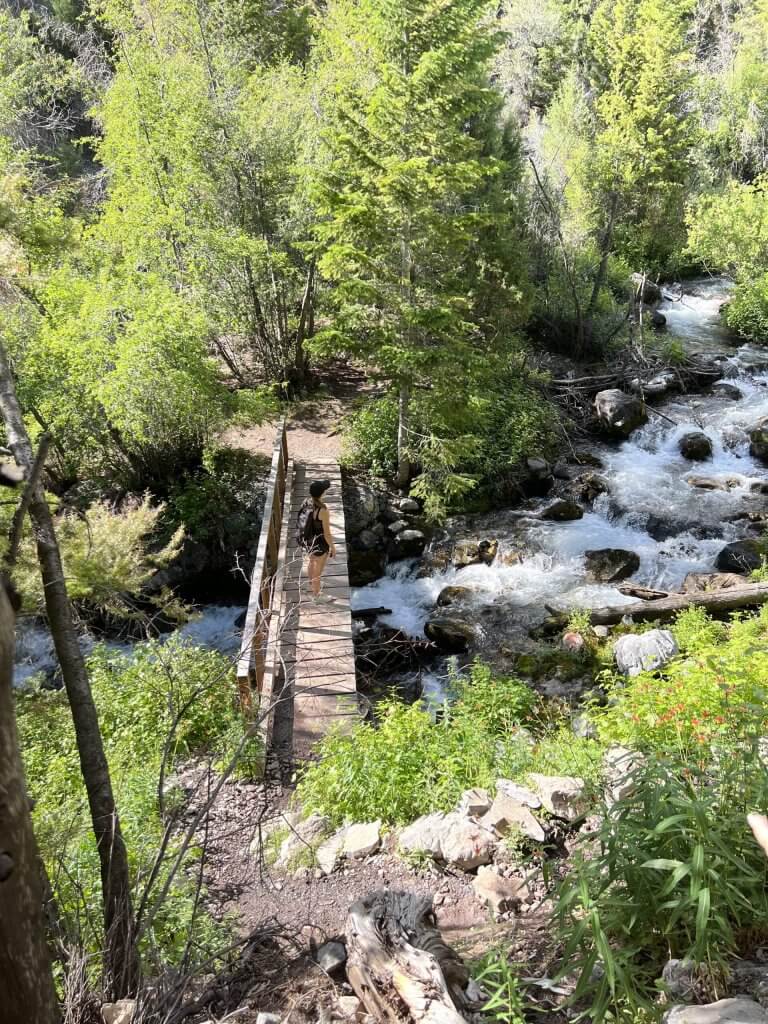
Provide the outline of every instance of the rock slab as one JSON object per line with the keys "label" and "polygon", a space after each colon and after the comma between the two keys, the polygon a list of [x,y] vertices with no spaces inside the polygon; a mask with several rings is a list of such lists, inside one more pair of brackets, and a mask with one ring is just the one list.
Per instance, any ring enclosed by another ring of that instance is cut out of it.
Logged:
{"label": "rock slab", "polygon": [[381,842],[381,820],[373,822],[352,824],[345,830],[343,845],[343,854],[351,860],[362,859],[374,853],[379,849]]}
{"label": "rock slab", "polygon": [[437,812],[419,818],[399,834],[399,845],[402,853],[426,854],[449,865],[468,871],[491,862],[497,843],[496,837],[490,829],[455,812],[447,813]]}
{"label": "rock slab", "polygon": [[541,799],[544,808],[557,817],[573,822],[588,810],[585,781],[579,777],[559,776],[550,776],[537,773],[530,773],[528,777],[532,787]]}
{"label": "rock slab", "polygon": [[647,420],[647,414],[644,403],[638,397],[626,394],[618,389],[608,389],[598,393],[595,398],[594,403],[598,419],[603,427],[614,436],[626,438],[638,427],[644,424]]}
{"label": "rock slab", "polygon": [[494,801],[490,809],[482,819],[480,823],[492,829],[500,836],[504,836],[516,828],[529,838],[537,842],[544,842],[546,837],[544,830],[527,806],[512,797],[500,793]]}

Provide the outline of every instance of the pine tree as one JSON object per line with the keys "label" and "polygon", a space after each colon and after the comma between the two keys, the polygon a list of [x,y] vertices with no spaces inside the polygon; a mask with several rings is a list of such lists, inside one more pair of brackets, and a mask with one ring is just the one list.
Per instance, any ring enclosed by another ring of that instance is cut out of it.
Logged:
{"label": "pine tree", "polygon": [[410,410],[413,388],[448,377],[459,386],[470,362],[486,347],[489,330],[478,295],[489,281],[510,315],[521,303],[519,252],[512,238],[516,223],[498,119],[499,98],[488,81],[488,64],[499,42],[483,0],[405,0],[339,0],[329,11],[319,43],[321,58],[318,70],[326,125],[317,184],[319,270],[332,287],[333,323],[319,334],[316,347],[325,353],[344,351],[359,355],[396,389],[399,397],[398,482],[404,487],[410,476]]}

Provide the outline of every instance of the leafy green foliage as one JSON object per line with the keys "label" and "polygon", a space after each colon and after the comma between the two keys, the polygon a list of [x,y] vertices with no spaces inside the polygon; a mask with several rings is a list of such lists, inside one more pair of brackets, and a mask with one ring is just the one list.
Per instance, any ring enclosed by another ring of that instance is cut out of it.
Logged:
{"label": "leafy green foliage", "polygon": [[578,975],[574,999],[589,1004],[579,1019],[631,1021],[635,1012],[650,1009],[658,993],[654,985],[668,956],[696,961],[714,999],[721,996],[727,956],[738,950],[742,931],[757,928],[764,932],[768,901],[768,863],[746,826],[745,813],[756,807],[763,808],[768,797],[768,777],[752,745],[747,745],[736,755],[721,759],[714,774],[679,760],[652,760],[635,778],[635,792],[618,802],[604,817],[599,831],[583,841],[581,854],[560,889],[556,909],[557,925],[566,944],[562,971]]}
{"label": "leafy green foliage", "polygon": [[[154,504],[147,494],[140,500],[128,501],[118,510],[103,502],[97,502],[80,515],[70,509],[57,518],[57,531],[69,596],[84,616],[94,613],[119,618],[130,618],[136,614],[135,600],[154,573],[165,567],[178,555],[183,537],[183,527],[175,529],[164,544],[156,543],[154,536],[165,509],[164,504]],[[32,527],[26,526],[14,578],[27,612],[44,612],[45,604]],[[13,506],[2,506],[0,535],[6,539]]]}
{"label": "leafy green foliage", "polygon": [[[242,722],[235,708],[235,685],[229,661],[216,652],[196,648],[174,637],[165,643],[153,642],[135,646],[131,657],[98,646],[89,659],[88,667],[113,783],[120,797],[121,821],[138,894],[146,884],[161,841],[165,822],[157,801],[161,764],[169,778],[177,765],[191,756],[212,752],[227,762],[242,737]],[[60,914],[90,946],[100,949],[98,931],[92,936],[86,922],[99,920],[101,894],[98,859],[93,842],[71,717],[64,692],[37,691],[18,694],[16,708],[28,785],[35,802],[34,817],[35,833],[54,886]],[[173,961],[181,954],[191,927],[204,949],[217,934],[204,916],[196,917],[194,849],[145,939],[147,956],[162,955]],[[251,768],[259,753],[251,741],[240,767],[244,772]],[[176,798],[166,783],[167,815]],[[156,893],[166,877],[167,862],[157,883]],[[178,847],[172,838],[169,855]]]}
{"label": "leafy green foliage", "polygon": [[768,727],[767,683],[768,677],[768,609],[751,618],[737,618],[727,627],[708,618],[702,609],[691,609],[678,616],[675,631],[684,655],[665,666],[664,674],[643,673],[629,680],[618,680],[611,691],[609,705],[592,713],[604,742],[617,741],[630,747],[672,753],[689,760],[691,764],[706,763],[721,750],[735,749]]}
{"label": "leafy green foliage", "polygon": [[560,774],[574,766],[594,781],[597,776],[601,748],[595,743],[575,738],[566,728],[535,740],[524,726],[536,728],[539,721],[538,701],[532,691],[517,679],[495,678],[486,665],[475,663],[468,678],[454,680],[452,699],[437,722],[418,705],[407,706],[392,700],[378,706],[376,724],[364,724],[349,735],[328,735],[319,746],[320,759],[307,768],[296,791],[304,807],[327,815],[334,821],[379,819],[401,825],[431,811],[452,809],[466,788],[477,786],[494,789],[498,777],[524,779],[528,771],[544,771]]}
{"label": "leafy green foliage", "polygon": [[473,965],[473,978],[489,996],[483,1007],[483,1012],[489,1020],[500,1022],[500,1024],[525,1024],[525,1003],[514,967],[508,960],[502,947],[491,949],[480,961]]}

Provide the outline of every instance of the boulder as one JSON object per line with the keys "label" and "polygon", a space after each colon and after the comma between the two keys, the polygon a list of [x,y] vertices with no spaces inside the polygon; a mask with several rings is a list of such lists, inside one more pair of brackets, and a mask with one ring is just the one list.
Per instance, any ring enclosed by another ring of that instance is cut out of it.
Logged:
{"label": "boulder", "polygon": [[599,392],[596,396],[594,402],[598,420],[605,430],[615,436],[625,438],[629,436],[636,428],[644,424],[647,420],[647,414],[643,401],[638,397],[626,394],[618,389],[610,389]]}
{"label": "boulder", "polygon": [[746,539],[729,543],[719,553],[715,562],[716,570],[727,573],[747,574],[761,567],[763,556],[760,544],[756,540]]}
{"label": "boulder", "polygon": [[735,998],[736,999],[725,999],[710,1004],[694,1006],[675,1005],[665,1013],[662,1019],[662,1024],[768,1024],[768,1011],[751,999]]}
{"label": "boulder", "polygon": [[694,572],[686,575],[681,588],[681,593],[697,593],[718,591],[744,585],[744,577],[735,573],[702,573]]}
{"label": "boulder", "polygon": [[322,970],[328,975],[341,974],[346,964],[347,958],[347,953],[346,946],[342,943],[338,941],[328,941],[318,948],[316,956],[316,961]]}
{"label": "boulder", "polygon": [[403,830],[398,838],[401,852],[426,854],[448,865],[467,871],[491,862],[497,845],[497,838],[491,830],[455,812],[447,813],[437,812],[422,817]]}
{"label": "boulder", "polygon": [[464,817],[481,817],[490,809],[492,801],[490,795],[487,790],[479,788],[474,788],[463,792],[456,811]]}
{"label": "boulder", "polygon": [[531,457],[526,460],[526,467],[530,476],[536,479],[543,479],[550,476],[552,473],[551,467],[546,459],[542,457]]}
{"label": "boulder", "polygon": [[542,802],[539,796],[531,789],[507,779],[497,779],[496,784],[497,793],[511,798],[532,809],[537,809],[542,806]]}
{"label": "boulder", "polygon": [[514,910],[522,901],[522,893],[525,885],[519,879],[502,877],[492,866],[481,866],[473,882],[473,888],[478,899],[487,905],[494,915]]}
{"label": "boulder", "polygon": [[446,607],[456,603],[460,603],[469,599],[476,592],[474,588],[463,586],[450,585],[441,590],[436,601],[437,607]]}
{"label": "boulder", "polygon": [[631,677],[638,675],[644,671],[652,671],[661,667],[678,654],[678,647],[675,638],[669,630],[653,629],[637,635],[629,634],[620,637],[613,645],[614,658],[619,671]]}
{"label": "boulder", "polygon": [[712,386],[712,390],[713,394],[735,401],[743,399],[743,393],[738,387],[731,383],[724,381],[717,381]]}
{"label": "boulder", "polygon": [[516,829],[529,838],[537,842],[544,842],[546,837],[544,830],[529,808],[522,803],[510,796],[499,794],[494,800],[490,809],[481,820],[481,824],[488,828],[492,829],[501,837]]}
{"label": "boulder", "polygon": [[530,773],[528,777],[531,786],[541,799],[544,808],[557,817],[562,818],[569,822],[573,822],[587,811],[588,805],[586,798],[586,785],[583,779],[577,777],[551,776],[535,773]]}
{"label": "boulder", "polygon": [[345,474],[342,487],[345,518],[345,525],[347,536],[351,538],[365,529],[370,529],[388,509],[389,498],[386,492],[376,489],[365,483]]}
{"label": "boulder", "polygon": [[639,556],[634,552],[622,549],[607,548],[603,549],[587,550],[585,554],[585,561],[588,577],[591,581],[612,583],[626,579],[639,570],[640,566]]}
{"label": "boulder", "polygon": [[431,641],[441,650],[450,653],[464,653],[475,638],[475,631],[472,625],[459,619],[451,618],[443,615],[429,619],[425,624],[424,631],[427,638]]}
{"label": "boulder", "polygon": [[660,286],[640,273],[633,273],[631,276],[631,282],[634,296],[640,301],[644,303],[654,303],[659,302],[663,299],[663,294]]}
{"label": "boulder", "polygon": [[136,999],[122,999],[115,1002],[102,1004],[101,1009],[102,1018],[105,1024],[131,1024],[136,1011]]}
{"label": "boulder", "polygon": [[755,458],[768,465],[768,417],[761,419],[749,433],[750,443],[750,454]]}
{"label": "boulder", "polygon": [[557,521],[559,522],[577,520],[582,518],[584,514],[582,507],[575,501],[566,499],[558,499],[541,512],[541,519]]}
{"label": "boulder", "polygon": [[374,853],[379,849],[381,842],[381,820],[373,822],[352,824],[345,831],[343,847],[343,852],[346,857],[353,860],[362,859]]}
{"label": "boulder", "polygon": [[416,529],[408,528],[400,531],[394,538],[392,552],[395,559],[406,558],[413,558],[420,557],[423,553],[427,543],[427,539],[424,533]]}
{"label": "boulder", "polygon": [[645,762],[644,756],[638,752],[619,745],[614,745],[607,750],[603,759],[606,803],[610,806],[614,803],[632,794],[636,785],[636,775]]}
{"label": "boulder", "polygon": [[401,513],[409,515],[418,515],[421,510],[419,502],[415,498],[407,497],[400,500],[398,504],[398,508]]}
{"label": "boulder", "polygon": [[712,443],[709,437],[704,433],[700,431],[692,431],[682,436],[679,441],[679,448],[683,457],[691,461],[701,461],[711,458],[713,449]]}

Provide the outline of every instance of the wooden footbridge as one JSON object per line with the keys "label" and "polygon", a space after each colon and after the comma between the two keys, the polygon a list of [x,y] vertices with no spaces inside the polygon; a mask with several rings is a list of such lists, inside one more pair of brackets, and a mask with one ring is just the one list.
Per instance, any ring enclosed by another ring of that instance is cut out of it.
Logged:
{"label": "wooden footbridge", "polygon": [[[241,703],[250,714],[260,717],[260,729],[266,749],[272,745],[276,715],[290,724],[292,759],[307,759],[313,747],[331,727],[348,728],[359,720],[347,560],[347,548],[340,468],[336,461],[302,459],[302,453],[289,454],[285,422],[278,428],[237,671]],[[329,479],[332,485],[323,497],[329,509],[331,530],[337,547],[337,557],[327,563],[323,578],[323,591],[333,602],[314,604],[311,599],[306,557],[295,541],[296,520],[302,504],[309,496],[309,486],[313,479]]]}

